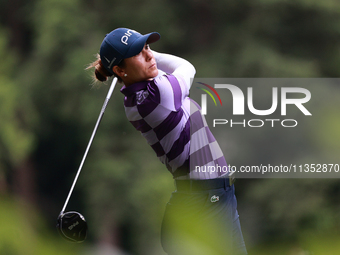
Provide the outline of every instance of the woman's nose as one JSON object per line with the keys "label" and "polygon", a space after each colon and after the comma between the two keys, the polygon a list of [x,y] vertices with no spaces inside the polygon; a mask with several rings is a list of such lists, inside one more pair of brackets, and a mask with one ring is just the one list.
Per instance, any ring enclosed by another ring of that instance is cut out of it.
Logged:
{"label": "woman's nose", "polygon": [[153,55],[151,51],[149,50],[145,50],[146,61],[147,60],[148,60],[152,59]]}

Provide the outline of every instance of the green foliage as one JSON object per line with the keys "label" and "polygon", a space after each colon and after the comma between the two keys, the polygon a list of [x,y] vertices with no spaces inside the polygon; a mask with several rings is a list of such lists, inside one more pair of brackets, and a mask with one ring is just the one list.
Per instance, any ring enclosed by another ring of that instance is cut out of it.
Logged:
{"label": "green foliage", "polygon": [[323,254],[335,255],[339,253],[340,248],[338,240],[339,239],[339,235],[338,231],[333,231],[326,233],[309,233],[302,235],[298,241],[289,243],[284,241],[267,244],[258,245],[257,247],[250,249],[249,253],[255,255],[268,255],[272,254],[285,255],[325,255]]}
{"label": "green foliage", "polygon": [[[30,108],[31,107],[29,98],[27,98],[25,93],[23,93],[24,89],[20,88],[20,84],[17,84],[13,79],[13,70],[18,66],[17,55],[12,51],[5,51],[8,47],[7,34],[4,30],[0,29],[0,57],[2,61],[0,65],[0,116],[1,121],[0,128],[0,149],[2,156],[7,154],[7,158],[2,158],[2,160],[7,162],[14,167],[21,163],[32,151],[35,139],[34,135],[30,132],[29,125],[35,117],[34,114]],[[28,119],[26,114],[30,114],[30,119]]]}
{"label": "green foliage", "polygon": [[[0,191],[22,196],[15,172],[28,159],[32,164],[35,172],[36,204],[48,221],[54,221],[70,187],[105,97],[109,81],[98,89],[92,88],[91,71],[85,71],[86,66],[93,61],[105,34],[117,27],[130,27],[144,33],[158,30],[163,38],[151,48],[184,57],[195,65],[199,77],[338,77],[340,62],[340,7],[337,0],[318,1],[312,0],[285,1],[281,0],[231,1],[218,0],[213,2],[201,0],[120,1],[36,0],[27,2],[15,1],[19,8],[11,8],[11,1],[5,0],[0,2],[0,142],[0,184],[7,182]],[[135,254],[162,254],[159,242],[159,229],[165,204],[174,188],[172,178],[140,135],[126,120],[122,104],[123,98],[117,85],[92,146],[69,206],[84,212],[90,224],[89,243],[104,241],[114,243]],[[316,234],[310,241],[306,240],[310,233],[330,230],[339,225],[339,182],[335,180],[284,180],[266,179],[262,180],[238,180],[237,185],[241,219],[246,237],[257,243],[270,242],[253,254],[284,254],[298,254],[302,250],[314,250],[316,254],[323,254],[317,250],[330,246],[325,254],[334,254],[338,247],[329,245],[330,237],[322,238]],[[228,161],[249,165],[268,160],[279,164],[293,161],[306,163],[321,160],[338,164],[339,146],[339,116],[337,112],[339,95],[338,84],[315,88],[313,94],[329,102],[313,100],[310,106],[314,117],[303,122],[310,128],[286,131],[274,129],[230,131],[226,136],[227,143],[220,142],[229,149]],[[79,251],[73,246],[63,246],[44,228],[43,236],[24,220],[22,213],[29,210],[11,202],[1,200],[0,254],[54,254],[57,246],[62,248],[58,254],[75,254]],[[22,239],[27,236],[27,242],[20,244],[15,236],[19,228],[22,223]],[[280,237],[288,242],[276,242]],[[265,87],[257,88],[265,94]]]}
{"label": "green foliage", "polygon": [[56,235],[51,235],[50,230],[48,230],[44,220],[41,216],[37,214],[37,211],[31,209],[30,206],[22,202],[7,198],[1,197],[0,200],[0,226],[1,224],[0,233],[0,253],[8,255],[18,255],[53,254],[80,254],[80,247],[66,242]]}

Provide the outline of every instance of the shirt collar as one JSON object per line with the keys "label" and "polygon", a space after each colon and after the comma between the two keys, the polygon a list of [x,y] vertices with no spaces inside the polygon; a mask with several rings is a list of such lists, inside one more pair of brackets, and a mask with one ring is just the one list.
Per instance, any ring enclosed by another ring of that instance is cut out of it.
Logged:
{"label": "shirt collar", "polygon": [[129,96],[141,90],[145,89],[150,82],[153,82],[151,81],[141,81],[143,82],[138,82],[131,85],[127,87],[124,85],[121,89],[120,91],[126,96]]}

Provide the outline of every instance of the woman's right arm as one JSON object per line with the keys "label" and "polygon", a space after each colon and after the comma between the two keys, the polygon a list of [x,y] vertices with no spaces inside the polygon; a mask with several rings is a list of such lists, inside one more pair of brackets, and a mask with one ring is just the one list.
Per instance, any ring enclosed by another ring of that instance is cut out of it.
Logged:
{"label": "woman's right arm", "polygon": [[158,69],[165,72],[166,73],[172,74],[176,76],[180,76],[184,81],[189,90],[190,89],[192,82],[193,79],[195,75],[196,71],[194,67],[191,63],[184,59],[173,55],[152,51],[156,61]]}

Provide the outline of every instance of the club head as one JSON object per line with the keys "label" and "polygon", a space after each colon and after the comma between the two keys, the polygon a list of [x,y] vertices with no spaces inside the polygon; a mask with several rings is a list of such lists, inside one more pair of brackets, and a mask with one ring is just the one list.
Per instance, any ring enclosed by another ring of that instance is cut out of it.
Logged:
{"label": "club head", "polygon": [[74,211],[69,211],[71,212],[62,213],[58,216],[57,223],[56,228],[57,226],[58,231],[62,237],[71,242],[80,243],[84,241],[86,239],[87,235],[87,224],[85,219],[84,216],[79,213]]}

